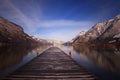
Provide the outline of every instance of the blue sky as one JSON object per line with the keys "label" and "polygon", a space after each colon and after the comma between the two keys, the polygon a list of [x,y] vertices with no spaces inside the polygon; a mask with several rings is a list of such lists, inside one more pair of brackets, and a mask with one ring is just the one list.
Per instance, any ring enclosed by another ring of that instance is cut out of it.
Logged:
{"label": "blue sky", "polygon": [[53,39],[57,40],[66,41],[70,40],[76,36],[79,32],[83,30],[87,30],[91,28],[95,23],[103,21],[114,17],[119,14],[120,14],[120,0],[0,0],[0,16],[4,17],[9,20],[23,27],[25,32],[31,35],[37,36],[38,37],[48,39]]}

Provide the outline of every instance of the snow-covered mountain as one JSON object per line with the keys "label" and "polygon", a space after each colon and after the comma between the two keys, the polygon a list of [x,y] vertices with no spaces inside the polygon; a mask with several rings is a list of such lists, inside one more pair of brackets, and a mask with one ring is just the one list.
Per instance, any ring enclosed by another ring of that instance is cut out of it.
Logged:
{"label": "snow-covered mountain", "polygon": [[63,44],[63,41],[54,40],[50,39],[43,39],[39,37],[33,36],[32,37],[33,39],[43,44],[50,44],[54,45]]}
{"label": "snow-covered mountain", "polygon": [[84,30],[82,31],[74,38],[69,42],[77,41],[75,40],[82,38],[83,38],[87,31],[88,30]]}
{"label": "snow-covered mountain", "polygon": [[94,43],[105,42],[103,43],[114,41],[112,40],[119,41],[120,35],[120,15],[117,15],[115,18],[101,22],[98,23],[93,26],[92,28],[85,32],[85,31],[80,32],[80,35],[77,35],[73,40],[73,45],[75,43],[79,44],[80,43]]}
{"label": "snow-covered mountain", "polygon": [[105,33],[103,33],[95,40],[97,41],[104,42],[108,42],[114,40],[118,40],[120,38],[119,34],[120,36],[120,15],[119,15],[115,17],[112,21],[109,26],[104,32]]}

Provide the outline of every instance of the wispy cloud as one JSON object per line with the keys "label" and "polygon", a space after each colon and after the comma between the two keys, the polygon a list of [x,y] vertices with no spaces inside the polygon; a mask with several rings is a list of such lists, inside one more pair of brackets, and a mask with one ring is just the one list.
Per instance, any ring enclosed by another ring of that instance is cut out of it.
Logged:
{"label": "wispy cloud", "polygon": [[53,39],[55,40],[66,41],[64,42],[72,40],[80,31],[78,28],[78,30],[74,29],[75,30],[71,30],[67,29],[69,30],[56,31],[48,33],[42,34],[38,34],[34,35],[34,36],[46,39]]}
{"label": "wispy cloud", "polygon": [[[68,20],[64,19],[52,20],[41,20],[40,17],[42,14],[40,15],[36,15],[36,14],[31,12],[31,15],[35,15],[37,16],[32,16],[32,18],[25,13],[20,9],[12,2],[14,0],[5,0],[4,4],[14,13],[9,15],[12,15],[12,18],[16,18],[17,20],[17,22],[21,23],[18,25],[24,26],[22,27],[26,28],[27,32],[29,32],[29,34],[33,33],[34,32],[38,33],[33,35],[38,36],[40,36],[44,38],[48,38],[58,40],[62,40],[66,41],[70,40],[77,35],[80,31],[80,29],[87,29],[93,25],[95,23],[91,21],[84,21]],[[39,32],[35,32],[40,28],[44,28],[46,29],[53,28],[57,28],[55,27],[59,28],[57,27],[61,28],[65,27],[66,28],[67,26],[67,30],[61,30],[63,31],[55,30],[57,31],[47,33],[47,32],[43,34],[39,34]],[[29,10],[28,13],[30,12]],[[76,29],[73,29],[74,28]]]}
{"label": "wispy cloud", "polygon": [[87,27],[92,25],[94,23],[90,21],[81,21],[67,20],[51,20],[49,21],[44,21],[39,23],[39,27],[66,27],[64,26],[69,27],[85,27],[86,26]]}
{"label": "wispy cloud", "polygon": [[[27,17],[25,12],[24,14],[18,7],[17,9],[17,5],[16,7],[13,2],[11,1],[13,0],[5,0],[5,3],[7,7],[9,7],[13,12],[14,10],[14,15],[16,15],[12,17],[19,19],[19,21],[23,23],[28,29],[35,30],[36,28],[43,27],[87,27],[92,25],[94,23],[90,21],[81,21],[67,20],[63,20],[65,19],[61,20],[53,20],[45,21],[41,21],[39,17],[37,16],[32,17],[32,20],[28,15]],[[36,14],[31,14],[34,15]]]}
{"label": "wispy cloud", "polygon": [[51,39],[64,41],[68,41],[73,39],[81,30],[85,30],[90,28],[94,23],[90,21],[81,21],[67,20],[52,20],[50,21],[43,21],[39,23],[39,27],[45,27],[46,29],[49,28],[49,29],[52,28],[56,27],[54,28],[58,27],[56,28],[62,27],[60,28],[64,28],[66,29],[61,29],[59,30],[60,29],[57,30],[45,32],[44,34],[38,34],[40,33],[34,34],[34,36],[48,39],[48,38]]}
{"label": "wispy cloud", "polygon": [[16,7],[18,6],[15,6],[12,2],[12,0],[5,0],[5,3],[7,7],[9,7],[13,12],[14,10],[14,14],[12,14],[16,16],[11,16],[18,19],[22,22],[23,22],[24,25],[29,28],[30,26],[30,28],[34,27],[35,23],[24,14],[21,10]]}

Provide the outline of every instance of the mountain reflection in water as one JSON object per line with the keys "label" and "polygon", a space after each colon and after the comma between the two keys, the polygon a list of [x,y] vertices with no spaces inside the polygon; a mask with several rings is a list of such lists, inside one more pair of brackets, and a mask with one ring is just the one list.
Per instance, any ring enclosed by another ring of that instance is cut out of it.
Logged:
{"label": "mountain reflection in water", "polygon": [[[78,63],[86,68],[90,71],[92,72],[99,77],[100,77],[100,80],[120,80],[120,62],[119,64],[120,58],[120,48],[118,47],[106,47],[108,48],[102,47],[96,47],[82,46],[76,47],[68,46],[58,45],[56,46],[60,48],[64,51],[72,58],[78,62]],[[5,76],[11,73],[15,70],[22,66],[40,54],[45,50],[52,46],[46,45],[42,45],[44,46],[35,47],[17,46],[8,46],[0,47],[0,79]]]}
{"label": "mountain reflection in water", "polygon": [[21,66],[25,64],[31,60],[35,57],[37,56],[42,52],[50,47],[51,46],[45,45],[41,45],[43,46],[39,46],[35,47],[37,46],[33,47],[21,46],[1,46],[0,49],[0,79],[5,76],[9,74]]}
{"label": "mountain reflection in water", "polygon": [[77,52],[82,54],[86,56],[87,56],[87,58],[91,60],[92,62],[93,60],[93,63],[97,65],[97,66],[105,69],[110,70],[114,72],[120,72],[120,62],[119,64],[120,58],[120,53],[119,49],[115,47],[111,47],[107,48],[103,47],[99,48],[101,47],[89,47],[84,46],[77,48],[78,47],[74,47],[74,48]]}
{"label": "mountain reflection in water", "polygon": [[[65,46],[63,47],[59,47],[63,50],[70,56],[75,60],[81,65],[85,67],[92,72],[101,78],[101,80],[120,80],[120,61],[119,63],[120,59],[120,47],[114,47],[116,46],[110,47],[97,47],[83,46],[75,47],[69,46]],[[71,52],[71,54],[68,53]]]}

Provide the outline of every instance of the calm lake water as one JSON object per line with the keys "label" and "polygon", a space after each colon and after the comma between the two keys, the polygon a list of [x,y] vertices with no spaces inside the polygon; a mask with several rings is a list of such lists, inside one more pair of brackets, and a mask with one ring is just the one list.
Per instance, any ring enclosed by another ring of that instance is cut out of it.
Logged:
{"label": "calm lake water", "polygon": [[[118,47],[108,47],[110,48],[106,47],[108,48],[102,47],[93,47],[83,46],[79,47],[65,46],[58,46],[70,56],[77,62],[81,65],[83,66],[93,73],[101,79],[99,80],[120,80],[120,48]],[[68,53],[71,52],[71,54]]]}
{"label": "calm lake water", "polygon": [[[102,47],[87,47],[89,46],[74,47],[70,46],[56,45],[58,47],[64,51],[65,53],[71,57],[77,62],[81,65],[88,69],[88,70],[92,72],[96,75],[102,80],[120,80],[120,48],[118,47],[100,48]],[[33,59],[51,46],[43,45],[45,46],[41,46],[34,48],[21,47],[15,46],[8,46],[0,47],[0,79],[11,73],[28,62]],[[70,53],[71,51],[71,55]]]}
{"label": "calm lake water", "polygon": [[31,47],[31,48],[23,46],[8,46],[0,47],[0,79],[3,78],[14,71],[20,67],[24,65],[28,62],[35,58],[37,56],[41,54],[42,52],[51,47],[52,46],[45,45],[41,45],[43,46],[35,47]]}

